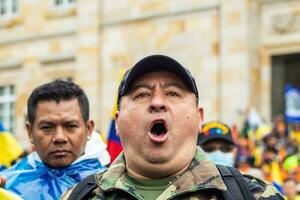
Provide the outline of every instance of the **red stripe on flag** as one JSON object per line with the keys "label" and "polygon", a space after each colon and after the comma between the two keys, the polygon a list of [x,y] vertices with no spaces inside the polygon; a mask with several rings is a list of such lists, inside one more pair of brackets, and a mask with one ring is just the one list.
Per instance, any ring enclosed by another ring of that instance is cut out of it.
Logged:
{"label": "red stripe on flag", "polygon": [[119,154],[122,150],[122,147],[120,143],[112,140],[108,140],[107,145],[107,151],[109,152],[110,156],[110,163],[114,161],[115,159]]}

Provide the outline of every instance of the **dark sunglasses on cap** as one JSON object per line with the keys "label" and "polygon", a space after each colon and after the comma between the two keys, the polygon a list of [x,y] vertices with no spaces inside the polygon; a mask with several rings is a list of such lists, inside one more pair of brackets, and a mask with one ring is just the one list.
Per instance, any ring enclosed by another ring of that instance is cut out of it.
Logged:
{"label": "dark sunglasses on cap", "polygon": [[226,153],[231,152],[234,148],[234,146],[232,145],[227,145],[224,144],[220,145],[203,145],[201,146],[202,148],[205,152],[210,152],[208,153],[213,152],[219,150],[224,153]]}

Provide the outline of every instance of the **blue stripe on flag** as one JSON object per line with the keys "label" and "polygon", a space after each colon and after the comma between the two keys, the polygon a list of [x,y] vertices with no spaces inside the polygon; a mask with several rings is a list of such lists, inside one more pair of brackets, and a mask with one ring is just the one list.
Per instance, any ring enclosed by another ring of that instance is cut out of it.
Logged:
{"label": "blue stripe on flag", "polygon": [[112,120],[110,126],[108,138],[108,140],[112,140],[118,142],[120,142],[120,139],[116,132],[115,125],[115,120]]}
{"label": "blue stripe on flag", "polygon": [[0,132],[4,132],[5,130],[3,125],[0,121]]}

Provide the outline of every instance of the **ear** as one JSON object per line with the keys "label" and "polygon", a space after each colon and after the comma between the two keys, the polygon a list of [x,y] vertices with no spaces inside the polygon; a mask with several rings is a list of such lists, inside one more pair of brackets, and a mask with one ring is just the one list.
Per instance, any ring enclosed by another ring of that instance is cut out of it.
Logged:
{"label": "ear", "polygon": [[87,136],[90,137],[94,129],[95,124],[93,120],[88,120],[86,123],[87,132]]}
{"label": "ear", "polygon": [[119,135],[118,128],[118,121],[119,113],[118,109],[115,113],[114,118],[115,122],[115,126],[116,134]]}
{"label": "ear", "polygon": [[199,126],[199,132],[201,132],[203,122],[204,118],[204,109],[201,107],[199,107],[198,110],[199,124],[198,122]]}
{"label": "ear", "polygon": [[34,142],[33,137],[33,126],[30,122],[26,121],[26,126],[27,132],[29,139],[30,143],[33,144],[33,140]]}

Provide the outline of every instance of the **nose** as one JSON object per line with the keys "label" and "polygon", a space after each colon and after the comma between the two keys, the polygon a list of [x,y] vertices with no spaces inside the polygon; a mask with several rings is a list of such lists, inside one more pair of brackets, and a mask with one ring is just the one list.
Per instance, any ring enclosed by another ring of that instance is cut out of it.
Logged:
{"label": "nose", "polygon": [[68,142],[67,141],[67,140],[66,136],[62,127],[57,127],[54,134],[53,138],[53,142],[59,144]]}
{"label": "nose", "polygon": [[161,92],[157,92],[155,93],[154,93],[150,103],[148,111],[151,113],[164,112],[168,111],[167,110],[166,103],[165,105],[165,100],[162,93]]}

